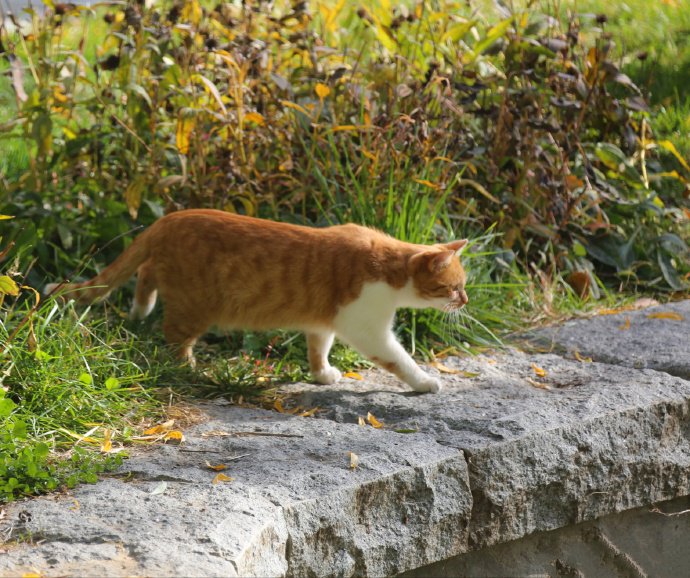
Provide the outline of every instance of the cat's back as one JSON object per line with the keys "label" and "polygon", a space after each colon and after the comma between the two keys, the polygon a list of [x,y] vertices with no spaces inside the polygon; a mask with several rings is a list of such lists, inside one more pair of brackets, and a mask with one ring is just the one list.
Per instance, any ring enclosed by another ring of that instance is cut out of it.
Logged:
{"label": "cat's back", "polygon": [[316,252],[335,250],[342,252],[354,251],[358,253],[371,247],[394,240],[376,230],[354,224],[336,225],[322,228],[305,226],[262,219],[210,209],[189,209],[168,214],[157,221],[151,227],[152,237],[167,245],[185,246],[189,247],[200,244],[210,244],[217,252],[226,248],[234,250],[239,246],[258,249],[269,247],[274,251],[287,251],[310,248]]}

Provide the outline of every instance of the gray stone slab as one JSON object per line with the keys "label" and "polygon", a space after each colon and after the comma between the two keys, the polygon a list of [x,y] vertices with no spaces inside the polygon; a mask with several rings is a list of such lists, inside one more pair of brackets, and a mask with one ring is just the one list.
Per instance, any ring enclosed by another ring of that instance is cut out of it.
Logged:
{"label": "gray stone slab", "polygon": [[640,508],[606,516],[594,521],[570,526],[548,532],[537,532],[521,539],[501,544],[458,556],[445,561],[404,573],[400,578],[492,578],[502,576],[535,576],[638,578],[677,578],[690,575],[690,549],[687,544],[690,530],[690,499],[684,497],[650,507]]}
{"label": "gray stone slab", "polygon": [[[327,418],[352,424],[370,411],[390,429],[414,429],[433,436],[441,444],[460,449],[468,456],[473,502],[469,547],[475,549],[521,537],[533,532],[553,529],[658,501],[686,495],[690,489],[690,382],[659,372],[568,360],[550,354],[528,355],[513,351],[500,356],[445,360],[448,369],[461,372],[447,377],[444,392],[436,396],[407,394],[394,382],[381,386],[386,377],[368,378],[363,387],[290,385],[298,402],[328,408]],[[545,370],[545,377],[538,377],[536,368]]]}
{"label": "gray stone slab", "polygon": [[[598,315],[591,318],[574,320],[530,333],[527,337],[528,344],[572,355],[576,352],[602,362],[624,365],[629,367],[657,369],[690,380],[690,300],[676,302],[637,310],[622,311],[616,314]],[[667,313],[679,318],[660,318],[656,316]]]}
{"label": "gray stone slab", "polygon": [[[0,530],[11,537],[0,560],[0,576],[13,576],[33,569],[47,575],[99,575],[270,576],[293,575],[390,575],[465,551],[471,504],[466,463],[460,451],[437,444],[428,435],[409,436],[309,418],[301,418],[265,411],[218,405],[206,405],[207,421],[185,432],[186,440],[182,447],[164,446],[128,460],[120,472],[93,486],[81,486],[68,495],[35,499],[7,506]],[[211,484],[215,474],[204,463],[228,463],[231,482]],[[359,456],[359,467],[351,469],[349,451]],[[250,432],[240,437],[224,434]],[[228,458],[249,454],[234,462]]]}
{"label": "gray stone slab", "polygon": [[[137,575],[242,576],[326,576],[393,575],[469,552],[653,503],[690,494],[690,382],[659,371],[571,360],[552,354],[507,353],[448,359],[431,371],[440,373],[446,385],[440,395],[416,394],[387,373],[365,371],[363,380],[346,379],[334,386],[295,384],[283,388],[295,404],[321,408],[316,419],[220,404],[203,404],[204,421],[186,430],[183,446],[158,446],[127,461],[121,471],[92,486],[82,486],[66,495],[44,497],[7,506],[0,522],[0,536],[10,538],[0,549],[0,576],[13,576],[33,569],[47,576],[79,575],[114,576]],[[206,463],[228,463],[232,482],[215,484]],[[357,424],[369,412],[384,424],[383,430]],[[359,465],[351,469],[349,452],[358,455]]]}

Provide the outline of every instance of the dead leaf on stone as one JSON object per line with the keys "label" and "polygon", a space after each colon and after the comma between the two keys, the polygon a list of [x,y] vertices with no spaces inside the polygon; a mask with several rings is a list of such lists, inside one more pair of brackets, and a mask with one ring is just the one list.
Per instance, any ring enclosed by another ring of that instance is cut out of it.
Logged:
{"label": "dead leaf on stone", "polygon": [[350,458],[350,467],[351,469],[355,469],[358,467],[359,463],[359,457],[353,452],[348,452],[348,454]]}
{"label": "dead leaf on stone", "polygon": [[531,363],[531,367],[535,374],[540,377],[545,377],[547,374],[546,370],[538,366],[534,363]]}
{"label": "dead leaf on stone", "polygon": [[670,311],[666,311],[662,312],[650,313],[646,317],[650,319],[661,319],[681,321],[684,320],[684,316],[678,313]]}
{"label": "dead leaf on stone", "polygon": [[586,363],[592,363],[593,361],[591,357],[584,357],[580,354],[578,350],[574,350],[574,355],[575,359],[581,362]]}
{"label": "dead leaf on stone", "polygon": [[185,440],[184,436],[182,432],[177,430],[173,430],[166,433],[163,437],[163,441],[175,441],[180,443]]}
{"label": "dead leaf on stone", "polygon": [[364,419],[360,416],[358,416],[358,422],[359,426],[366,426],[366,423]]}
{"label": "dead leaf on stone", "polygon": [[278,398],[274,403],[273,405],[275,410],[279,412],[280,413],[285,413],[285,410],[283,406],[281,401]]}
{"label": "dead leaf on stone", "polygon": [[374,415],[369,412],[368,412],[367,416],[367,420],[371,426],[377,429],[383,428],[383,423],[379,422]]}
{"label": "dead leaf on stone", "polygon": [[618,314],[626,309],[622,308],[619,308],[621,309],[602,309],[597,312],[597,315],[603,316],[604,315],[613,315]]}
{"label": "dead leaf on stone", "polygon": [[526,379],[529,384],[537,388],[547,390],[551,390],[552,388],[548,384],[540,382],[528,377]]}
{"label": "dead leaf on stone", "polygon": [[38,572],[28,572],[21,574],[22,578],[43,578],[44,576],[42,573]]}
{"label": "dead leaf on stone", "polygon": [[363,378],[359,373],[352,371],[348,372],[347,372],[342,376],[344,377],[361,381]]}
{"label": "dead leaf on stone", "polygon": [[217,484],[223,482],[228,482],[233,481],[233,478],[222,473],[218,473],[212,480],[212,484]]}
{"label": "dead leaf on stone", "polygon": [[210,462],[206,461],[206,466],[210,469],[214,471],[222,471],[228,468],[225,464],[212,465]]}
{"label": "dead leaf on stone", "polygon": [[301,417],[309,417],[314,415],[321,408],[317,407],[314,407],[314,408],[304,411],[298,415]]}
{"label": "dead leaf on stone", "polygon": [[453,374],[457,374],[462,373],[462,370],[451,368],[445,365],[438,360],[434,360],[429,364],[443,373]]}
{"label": "dead leaf on stone", "polygon": [[171,430],[174,424],[174,419],[167,421],[163,423],[152,427],[144,431],[144,435],[153,435],[163,433]]}

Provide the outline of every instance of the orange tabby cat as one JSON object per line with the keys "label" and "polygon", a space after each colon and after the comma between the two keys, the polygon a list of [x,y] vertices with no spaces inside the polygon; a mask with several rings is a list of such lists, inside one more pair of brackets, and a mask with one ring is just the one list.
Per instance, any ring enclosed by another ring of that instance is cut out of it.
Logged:
{"label": "orange tabby cat", "polygon": [[[214,210],[185,210],[166,215],[146,230],[110,265],[90,281],[64,286],[79,301],[88,302],[103,298],[138,271],[138,279],[131,316],[140,319],[151,313],[159,292],[165,306],[163,327],[166,340],[178,348],[179,356],[193,363],[192,345],[210,328],[263,330],[279,328],[300,330],[306,332],[310,367],[313,378],[323,384],[335,383],[342,374],[328,363],[328,353],[336,336],[403,380],[417,391],[440,391],[440,381],[422,371],[395,338],[392,329],[395,312],[398,307],[457,309],[467,304],[464,271],[457,256],[467,244],[467,239],[431,246],[409,244],[368,228],[352,224],[322,228],[310,228],[236,215]],[[45,292],[52,292],[59,284],[49,284]]]}

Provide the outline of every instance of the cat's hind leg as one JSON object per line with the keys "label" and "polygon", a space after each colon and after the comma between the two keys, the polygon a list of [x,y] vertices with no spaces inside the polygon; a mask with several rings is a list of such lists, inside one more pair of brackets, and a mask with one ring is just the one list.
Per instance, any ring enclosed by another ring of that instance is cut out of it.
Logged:
{"label": "cat's hind leg", "polygon": [[166,303],[165,313],[163,323],[163,330],[166,341],[175,348],[177,357],[195,367],[196,363],[193,353],[193,347],[200,336],[204,334],[209,327],[210,323],[192,315],[186,315],[173,305]]}
{"label": "cat's hind leg", "polygon": [[137,276],[137,281],[134,300],[130,312],[130,318],[135,320],[139,319],[143,319],[150,314],[155,305],[157,297],[157,286],[154,267],[152,261],[148,260],[141,265],[138,269]]}
{"label": "cat's hind leg", "polygon": [[308,357],[312,376],[315,381],[322,384],[332,384],[337,382],[341,377],[341,372],[336,368],[330,365],[328,359],[328,354],[333,343],[335,335],[333,332],[310,332],[306,334],[308,350]]}

